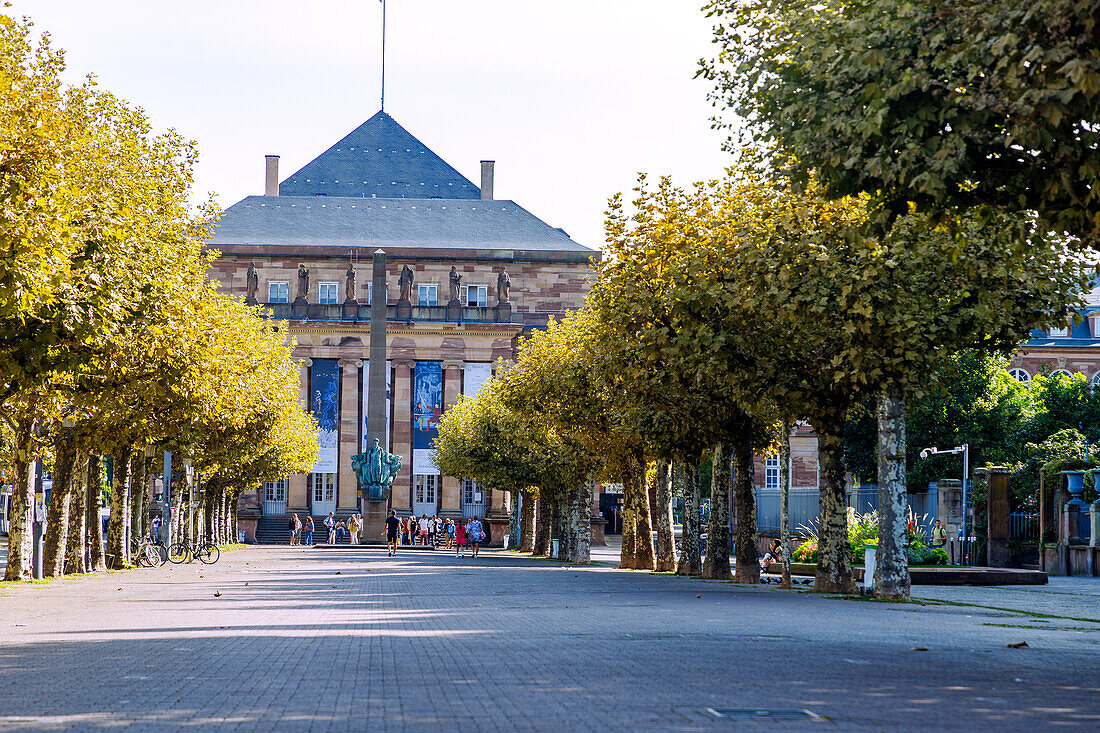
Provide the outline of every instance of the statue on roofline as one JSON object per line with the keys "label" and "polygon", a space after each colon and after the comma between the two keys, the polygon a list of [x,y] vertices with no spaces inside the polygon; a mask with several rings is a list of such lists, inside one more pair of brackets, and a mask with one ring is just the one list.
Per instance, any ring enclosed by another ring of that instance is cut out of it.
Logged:
{"label": "statue on roofline", "polygon": [[456,267],[452,265],[449,275],[449,286],[450,292],[449,294],[451,302],[458,301],[459,297],[459,290],[462,278],[462,276],[458,273]]}
{"label": "statue on roofline", "polygon": [[410,302],[411,298],[412,287],[414,282],[414,273],[407,263],[403,268],[399,278],[399,284],[400,290],[399,297],[399,301]]}

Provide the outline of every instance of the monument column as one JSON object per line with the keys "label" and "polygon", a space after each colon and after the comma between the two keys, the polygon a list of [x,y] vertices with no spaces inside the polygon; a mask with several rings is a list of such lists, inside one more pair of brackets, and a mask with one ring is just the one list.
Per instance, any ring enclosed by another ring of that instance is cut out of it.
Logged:
{"label": "monument column", "polygon": [[391,487],[390,500],[390,507],[397,510],[400,515],[405,516],[411,510],[412,486],[412,417],[411,406],[413,386],[412,381],[412,370],[415,362],[409,360],[393,361],[394,373],[392,388],[393,412],[393,447],[391,452],[402,457],[402,465],[398,474]]}
{"label": "monument column", "polygon": [[337,480],[337,511],[354,513],[357,508],[358,483],[351,465],[351,456],[360,452],[359,425],[358,413],[359,409],[359,368],[362,364],[362,360],[342,360],[338,363],[342,366],[341,385],[339,435],[339,466]]}
{"label": "monument column", "polygon": [[[298,513],[302,517],[308,510],[306,474],[295,474],[288,477],[287,513]],[[309,404],[309,377],[312,360],[307,358],[300,361],[301,368],[299,394],[302,405],[308,410]]]}
{"label": "monument column", "polygon": [[[444,518],[461,516],[461,486],[459,477],[443,476],[441,478],[439,513]],[[457,403],[462,390],[463,370],[465,365],[463,361],[445,361],[442,365],[444,372],[444,383],[443,388],[444,410],[449,409]]]}

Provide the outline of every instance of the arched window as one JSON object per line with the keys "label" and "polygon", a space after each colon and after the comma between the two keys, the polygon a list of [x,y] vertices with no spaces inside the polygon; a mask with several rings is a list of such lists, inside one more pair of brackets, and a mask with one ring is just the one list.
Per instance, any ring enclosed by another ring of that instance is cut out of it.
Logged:
{"label": "arched window", "polygon": [[1031,376],[1026,370],[1017,367],[1009,370],[1010,376],[1021,382],[1030,382]]}
{"label": "arched window", "polygon": [[1090,379],[1090,384],[1094,386],[1100,386],[1100,371],[1096,372]]}
{"label": "arched window", "polygon": [[1061,375],[1066,377],[1072,379],[1073,375],[1071,372],[1065,369],[1059,369],[1051,372],[1051,376],[1057,375]]}

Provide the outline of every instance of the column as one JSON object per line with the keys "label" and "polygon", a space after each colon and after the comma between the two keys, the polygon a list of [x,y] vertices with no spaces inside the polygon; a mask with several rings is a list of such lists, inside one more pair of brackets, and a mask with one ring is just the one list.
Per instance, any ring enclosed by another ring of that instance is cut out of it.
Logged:
{"label": "column", "polygon": [[[298,513],[301,517],[308,509],[306,476],[302,474],[296,474],[288,477],[287,509],[288,513]],[[305,359],[301,361],[299,395],[301,401],[304,407],[308,409],[309,403],[308,389],[310,368],[312,364],[312,359]]]}
{"label": "column", "polygon": [[[461,517],[460,479],[456,477],[441,476],[441,493],[439,507],[440,516],[447,517]],[[457,403],[462,390],[462,385],[464,362],[460,361],[448,361],[443,363],[444,375],[444,409],[448,409]]]}
{"label": "column", "polygon": [[357,507],[358,486],[356,477],[351,465],[351,456],[360,452],[359,423],[359,371],[363,362],[359,360],[343,360],[339,362],[342,368],[341,381],[339,436],[339,469],[337,479],[337,511],[354,513]]}
{"label": "column", "polygon": [[411,510],[412,484],[412,413],[411,408],[413,387],[412,382],[412,370],[415,362],[394,360],[393,363],[395,372],[392,386],[393,406],[393,447],[392,452],[402,457],[402,466],[391,488],[390,507],[397,510],[402,515]]}

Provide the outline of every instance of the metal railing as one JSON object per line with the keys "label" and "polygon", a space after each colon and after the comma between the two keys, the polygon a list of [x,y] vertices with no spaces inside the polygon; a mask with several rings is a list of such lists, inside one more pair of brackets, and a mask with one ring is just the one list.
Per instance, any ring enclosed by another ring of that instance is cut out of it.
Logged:
{"label": "metal railing", "polygon": [[1030,541],[1039,541],[1039,515],[1032,513],[1012,513],[1010,516],[1010,538],[1019,540]]}
{"label": "metal railing", "polygon": [[[445,305],[423,306],[414,305],[409,308],[407,318],[403,312],[400,318],[397,305],[386,305],[386,319],[390,322],[420,322],[491,323],[512,322],[513,317],[520,314],[498,314],[497,306],[460,306],[452,309]],[[371,306],[367,304],[267,303],[265,307],[269,309],[271,318],[278,320],[369,323],[371,315]]]}

